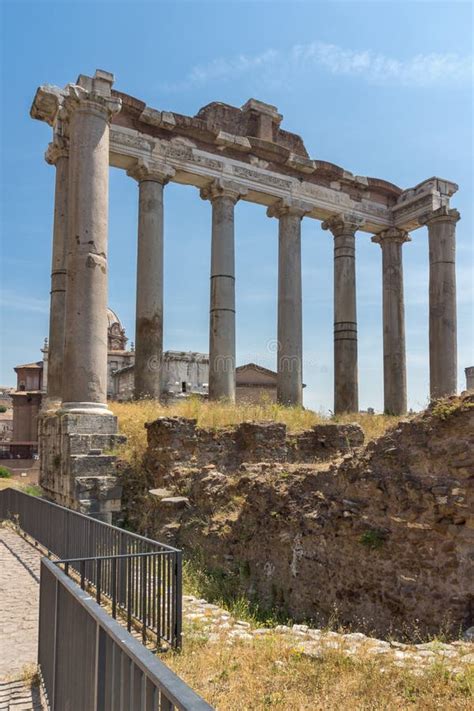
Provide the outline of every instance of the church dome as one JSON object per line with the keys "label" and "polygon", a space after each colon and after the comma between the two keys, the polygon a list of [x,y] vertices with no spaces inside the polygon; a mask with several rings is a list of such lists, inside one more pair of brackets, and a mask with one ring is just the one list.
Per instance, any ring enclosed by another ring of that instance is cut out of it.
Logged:
{"label": "church dome", "polygon": [[126,350],[127,338],[125,334],[125,330],[120,320],[116,314],[111,308],[107,308],[108,336],[108,351]]}
{"label": "church dome", "polygon": [[108,307],[107,310],[107,314],[108,328],[115,324],[119,325],[120,329],[124,329],[121,322],[117,315],[112,309]]}

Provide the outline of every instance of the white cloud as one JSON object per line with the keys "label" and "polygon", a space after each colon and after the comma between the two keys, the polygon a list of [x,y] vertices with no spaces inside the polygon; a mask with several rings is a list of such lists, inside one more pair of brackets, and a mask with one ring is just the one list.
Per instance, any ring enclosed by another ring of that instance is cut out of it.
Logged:
{"label": "white cloud", "polygon": [[181,90],[193,86],[202,85],[212,81],[229,81],[252,72],[259,72],[261,77],[271,82],[286,81],[290,72],[319,69],[334,75],[358,77],[372,84],[397,84],[403,86],[425,87],[448,83],[469,81],[473,75],[473,64],[471,56],[461,56],[455,53],[437,53],[419,54],[406,59],[398,59],[386,56],[368,49],[362,50],[347,49],[334,44],[318,41],[296,45],[286,51],[270,49],[256,55],[239,55],[235,57],[216,59],[208,63],[194,66],[183,80],[174,84],[163,86],[168,90]]}

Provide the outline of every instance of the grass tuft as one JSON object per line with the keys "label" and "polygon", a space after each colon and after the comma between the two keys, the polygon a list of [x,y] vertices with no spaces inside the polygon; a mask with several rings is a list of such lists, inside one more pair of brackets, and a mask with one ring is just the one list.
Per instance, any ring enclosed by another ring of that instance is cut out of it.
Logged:
{"label": "grass tuft", "polygon": [[11,478],[12,476],[11,472],[5,467],[4,466],[0,466],[0,478],[7,479]]}
{"label": "grass tuft", "polygon": [[143,400],[123,403],[111,402],[109,406],[118,418],[120,430],[127,438],[127,443],[120,448],[120,456],[131,464],[139,464],[147,445],[145,423],[161,417],[177,416],[196,420],[199,427],[211,429],[217,429],[247,421],[278,422],[286,424],[289,432],[296,433],[320,424],[336,423],[340,424],[357,423],[362,427],[367,441],[378,438],[399,421],[399,417],[384,415],[347,414],[333,417],[302,408],[286,407],[275,403],[257,404],[234,404],[223,402],[211,402],[194,396],[187,399],[166,405],[154,400]]}

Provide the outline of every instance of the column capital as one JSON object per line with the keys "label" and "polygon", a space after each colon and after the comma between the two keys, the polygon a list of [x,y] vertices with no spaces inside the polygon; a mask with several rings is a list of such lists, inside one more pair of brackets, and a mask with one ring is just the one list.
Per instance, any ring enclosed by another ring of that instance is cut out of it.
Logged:
{"label": "column capital", "polygon": [[279,218],[285,215],[291,215],[303,218],[306,214],[310,213],[313,208],[313,206],[301,200],[289,198],[286,197],[279,200],[267,209],[267,216]]}
{"label": "column capital", "polygon": [[140,158],[136,162],[134,166],[127,171],[127,175],[133,178],[139,182],[148,181],[157,182],[164,185],[168,183],[175,175],[175,170],[162,161],[153,160],[153,161]]}
{"label": "column capital", "polygon": [[66,87],[67,94],[64,98],[63,105],[67,112],[68,117],[78,109],[94,112],[99,112],[105,114],[107,120],[110,121],[114,114],[120,113],[122,102],[120,98],[116,96],[112,96],[111,90],[114,80],[113,74],[102,70],[96,70],[94,77],[89,77],[84,75],[80,75],[75,84],[68,84]]}
{"label": "column capital", "polygon": [[327,219],[322,223],[322,229],[331,231],[334,237],[338,237],[346,234],[354,235],[357,230],[364,224],[364,220],[356,215],[351,213],[341,213],[339,214],[333,215]]}
{"label": "column capital", "polygon": [[69,156],[69,140],[64,137],[56,136],[53,142],[50,142],[44,156],[47,163],[51,165],[55,165],[60,158]]}
{"label": "column capital", "polygon": [[204,200],[208,200],[212,201],[220,197],[226,197],[231,199],[235,203],[243,196],[247,194],[247,189],[234,181],[218,178],[200,190],[200,197]]}
{"label": "column capital", "polygon": [[371,241],[380,244],[382,248],[384,244],[393,243],[403,244],[403,243],[411,241],[411,237],[409,236],[408,232],[402,229],[394,227],[392,227],[375,234],[377,235],[372,236]]}
{"label": "column capital", "polygon": [[419,223],[422,225],[429,225],[433,222],[450,222],[455,225],[460,218],[460,214],[458,210],[454,208],[450,208],[447,206],[443,206],[432,212],[422,215],[419,219]]}

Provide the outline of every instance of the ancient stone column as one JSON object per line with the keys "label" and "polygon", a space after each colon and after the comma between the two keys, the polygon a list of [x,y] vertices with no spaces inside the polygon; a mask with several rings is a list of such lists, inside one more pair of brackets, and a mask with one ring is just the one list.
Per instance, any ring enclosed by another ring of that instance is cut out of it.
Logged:
{"label": "ancient stone column", "polygon": [[54,214],[51,279],[48,362],[47,396],[43,407],[52,408],[59,405],[62,399],[62,380],[64,347],[66,284],[66,261],[68,221],[68,185],[69,163],[68,144],[67,139],[58,136],[49,146],[45,156],[46,161],[50,164],[56,166]]}
{"label": "ancient stone column", "polygon": [[79,412],[108,412],[106,402],[107,384],[107,261],[108,223],[109,145],[109,126],[112,115],[120,110],[121,102],[110,94],[113,76],[105,72],[96,72],[94,79],[79,77],[79,85],[69,85],[69,94],[64,103],[69,116],[70,139],[67,280],[63,385],[63,408]]}
{"label": "ancient stone column", "polygon": [[311,207],[300,201],[281,200],[267,210],[268,217],[277,217],[279,221],[278,295],[277,354],[277,399],[280,404],[302,407],[302,290],[301,267],[301,218],[310,211]]}
{"label": "ancient stone column", "polygon": [[227,399],[235,402],[235,270],[234,247],[234,206],[244,192],[236,183],[220,179],[215,181],[201,191],[201,198],[210,200],[212,204],[212,235],[211,258],[210,295],[209,379],[209,400]]}
{"label": "ancient stone column", "polygon": [[429,340],[430,362],[430,395],[432,399],[455,394],[457,390],[457,329],[456,306],[455,245],[455,226],[460,217],[458,210],[444,206],[424,217],[423,222],[428,225],[429,243]]}
{"label": "ancient stone column", "polygon": [[347,412],[357,412],[359,408],[358,403],[357,329],[356,301],[355,244],[355,233],[361,225],[361,220],[353,215],[340,214],[334,216],[323,222],[322,227],[331,231],[334,237],[334,410],[336,414]]}
{"label": "ancient stone column", "polygon": [[163,187],[174,174],[174,170],[161,163],[139,161],[136,166],[127,172],[139,182],[139,211],[138,234],[135,350],[134,385],[134,394],[136,399],[147,397],[157,399],[161,397],[162,375],[163,341]]}
{"label": "ancient stone column", "polygon": [[404,242],[411,241],[408,232],[395,228],[389,228],[372,237],[372,241],[381,245],[382,253],[383,293],[383,316],[384,388],[384,413],[392,415],[400,415],[407,412],[405,332],[403,279],[402,246]]}

